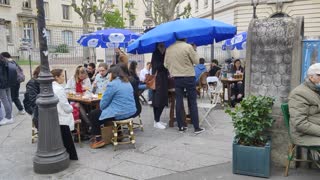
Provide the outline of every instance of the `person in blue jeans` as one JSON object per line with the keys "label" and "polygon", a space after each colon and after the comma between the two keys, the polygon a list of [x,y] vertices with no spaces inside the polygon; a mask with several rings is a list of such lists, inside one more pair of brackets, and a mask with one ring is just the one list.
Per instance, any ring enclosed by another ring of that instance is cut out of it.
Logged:
{"label": "person in blue jeans", "polygon": [[16,67],[13,63],[9,63],[7,59],[1,55],[0,56],[0,100],[2,103],[5,110],[5,116],[3,119],[2,115],[2,111],[1,114],[0,125],[12,124],[14,122],[12,114],[12,105],[11,92],[10,88],[15,84],[17,77]]}
{"label": "person in blue jeans", "polygon": [[133,117],[137,111],[136,105],[134,97],[133,88],[129,81],[129,77],[127,75],[122,69],[119,64],[109,69],[110,77],[110,81],[107,85],[107,87],[100,102],[100,112],[99,110],[94,113],[90,113],[90,117],[97,117],[97,119],[91,118],[92,123],[92,127],[91,132],[94,137],[94,141],[89,145],[93,149],[103,147],[105,144],[101,136],[101,125],[111,121],[119,121]]}
{"label": "person in blue jeans", "polygon": [[20,72],[20,74],[17,74],[17,81],[12,85],[10,89],[11,93],[11,97],[12,101],[16,106],[19,112],[18,113],[18,114],[23,115],[26,113],[22,104],[19,98],[19,91],[21,82],[23,82],[25,77],[23,73],[23,71],[21,67],[12,59],[11,55],[7,52],[3,52],[0,54],[8,60],[8,62],[12,63],[16,66],[17,70],[17,72]]}
{"label": "person in blue jeans", "polygon": [[183,109],[183,103],[184,89],[186,89],[187,93],[188,104],[190,112],[191,120],[193,124],[194,128],[194,133],[197,134],[202,133],[205,129],[199,127],[199,118],[197,104],[197,99],[196,84],[195,77],[194,64],[198,64],[199,59],[196,52],[190,44],[186,43],[186,39],[178,39],[175,43],[168,47],[165,56],[164,65],[169,70],[170,74],[174,79],[175,84],[176,104],[176,118],[180,132],[184,132],[187,130],[185,126],[184,128],[182,117]]}

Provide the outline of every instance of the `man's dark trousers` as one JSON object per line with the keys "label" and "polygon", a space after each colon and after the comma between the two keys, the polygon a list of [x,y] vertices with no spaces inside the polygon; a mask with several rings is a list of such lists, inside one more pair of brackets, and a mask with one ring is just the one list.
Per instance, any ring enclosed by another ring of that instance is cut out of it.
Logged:
{"label": "man's dark trousers", "polygon": [[199,120],[197,102],[197,96],[195,79],[194,75],[190,77],[174,77],[175,84],[176,104],[176,117],[179,129],[180,128],[181,128],[185,125],[183,125],[184,120],[182,118],[183,107],[184,109],[183,103],[184,89],[186,89],[190,114],[193,125],[195,129],[199,129]]}
{"label": "man's dark trousers", "polygon": [[21,111],[24,109],[19,98],[19,95],[20,83],[16,83],[14,86],[10,87],[11,93],[11,98],[12,100],[15,104],[18,110]]}

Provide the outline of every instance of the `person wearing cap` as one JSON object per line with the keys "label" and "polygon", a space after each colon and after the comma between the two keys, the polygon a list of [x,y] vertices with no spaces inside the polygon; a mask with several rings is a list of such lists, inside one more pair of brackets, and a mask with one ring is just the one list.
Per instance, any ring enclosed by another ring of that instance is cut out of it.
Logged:
{"label": "person wearing cap", "polygon": [[320,150],[320,107],[319,109],[320,101],[320,63],[315,63],[309,67],[305,81],[294,89],[292,91],[289,95],[289,101],[288,101],[290,117],[290,133],[293,143],[298,145],[309,146],[319,146]]}

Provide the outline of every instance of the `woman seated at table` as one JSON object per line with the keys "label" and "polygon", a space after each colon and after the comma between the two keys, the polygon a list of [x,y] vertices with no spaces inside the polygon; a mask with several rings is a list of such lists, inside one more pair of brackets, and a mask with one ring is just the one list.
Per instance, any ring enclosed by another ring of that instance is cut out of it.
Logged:
{"label": "woman seated at table", "polygon": [[57,105],[57,109],[58,113],[59,121],[63,143],[66,149],[69,154],[69,158],[72,160],[78,160],[78,158],[76,150],[73,141],[72,136],[70,131],[74,131],[74,119],[72,114],[73,108],[69,103],[64,89],[62,85],[64,82],[65,78],[64,73],[62,69],[53,69],[51,72],[54,78],[54,80],[52,83],[53,90],[56,96],[58,97],[59,101]]}
{"label": "woman seated at table", "polygon": [[130,65],[131,69],[128,68],[128,64],[126,60],[122,61],[121,57],[118,65],[119,65],[124,73],[128,76],[128,79],[130,83],[133,88],[133,93],[135,101],[137,111],[136,112],[132,117],[136,117],[136,116],[140,115],[142,109],[139,98],[139,79],[137,75],[135,74],[134,74],[136,67],[134,67],[136,62],[134,60]]}
{"label": "woman seated at table", "polygon": [[[231,87],[231,98],[232,102],[231,103],[233,107],[234,105],[242,100],[244,93],[244,85],[243,81],[238,81],[238,82],[233,84]],[[240,59],[236,59],[233,64],[231,71],[231,73],[235,75],[236,74],[244,74],[244,69],[241,65],[241,63]],[[243,75],[242,77],[244,77]]]}
{"label": "woman seated at table", "polygon": [[67,82],[66,89],[69,90],[75,91],[77,93],[83,93],[87,90],[90,90],[91,88],[91,83],[89,78],[88,77],[87,73],[85,69],[82,65],[81,65],[76,68],[76,70],[74,76],[70,78]]}
{"label": "woman seated at table", "polygon": [[[132,61],[129,66],[129,77],[130,75],[133,79],[134,78],[135,81],[138,85],[138,91],[139,89],[138,94],[139,94],[144,91],[147,88],[145,83],[141,82],[139,77],[137,73],[137,69],[138,63],[136,61]],[[140,90],[141,92],[139,92]]]}
{"label": "woman seated at table", "polygon": [[[100,107],[101,111],[96,111],[95,110],[95,114],[89,113],[92,121],[92,127],[91,132],[94,137],[94,141],[90,144],[91,148],[95,149],[106,145],[101,136],[101,130],[100,125],[104,124],[109,121],[118,121],[122,120],[127,119],[133,116],[137,111],[133,94],[133,89],[128,79],[128,76],[123,72],[122,68],[118,65],[117,65],[109,69],[110,77],[110,81],[107,85],[107,87],[100,102]],[[92,119],[98,116],[97,115],[101,112],[100,118]]]}
{"label": "woman seated at table", "polygon": [[100,63],[98,68],[98,72],[99,72],[96,76],[94,81],[92,85],[92,93],[101,93],[103,94],[106,89],[107,84],[109,81],[107,70],[108,70],[108,65],[105,63]]}
{"label": "woman seated at table", "polygon": [[[81,94],[85,92],[86,91],[91,89],[91,83],[89,78],[85,69],[82,65],[81,65],[76,68],[76,70],[74,76],[69,79],[65,88],[68,91],[72,91],[78,93],[76,94]],[[87,115],[87,113],[83,105],[78,103],[77,104],[76,106],[79,107],[80,111],[80,118],[86,123],[82,123],[84,128],[85,127],[88,128],[88,127],[91,123]],[[85,131],[81,131],[85,133],[87,132]],[[86,137],[83,138],[86,139]]]}
{"label": "woman seated at table", "polygon": [[[129,81],[133,88],[133,92],[136,105],[137,110],[133,117],[140,115],[142,109],[139,98],[139,78],[137,77],[133,77],[136,75],[132,75],[134,70],[131,70],[131,74],[128,66],[128,62],[129,58],[127,55],[123,54],[124,55],[120,55],[119,59],[119,63],[118,64],[121,68],[124,73],[128,76]],[[134,65],[133,65],[135,61],[133,61],[130,65],[132,69],[134,69]]]}

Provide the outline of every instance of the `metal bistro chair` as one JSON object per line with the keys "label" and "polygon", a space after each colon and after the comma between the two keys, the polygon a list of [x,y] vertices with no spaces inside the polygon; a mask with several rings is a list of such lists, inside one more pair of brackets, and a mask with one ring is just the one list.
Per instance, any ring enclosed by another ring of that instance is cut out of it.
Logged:
{"label": "metal bistro chair", "polygon": [[75,134],[78,138],[78,142],[80,147],[82,147],[81,138],[81,126],[80,128],[81,123],[81,119],[78,119],[74,121],[76,133]]}
{"label": "metal bistro chair", "polygon": [[133,118],[133,128],[136,129],[141,129],[139,130],[144,131],[143,126],[142,120],[141,117],[140,113],[137,117]]}
{"label": "metal bistro chair", "polygon": [[32,144],[35,143],[35,142],[38,137],[38,132],[34,124],[34,122],[32,122]]}
{"label": "metal bistro chair", "polygon": [[[133,130],[133,119],[131,118],[127,119],[118,121],[112,121],[113,123],[113,136],[111,140],[112,143],[114,147],[114,151],[116,151],[116,148],[118,144],[132,144],[135,149],[135,136]],[[127,132],[128,133],[124,134],[125,132],[123,128],[125,126],[127,126]],[[122,135],[120,136],[118,136],[119,134],[118,135],[119,128],[122,133]],[[124,139],[128,139],[125,141],[118,142],[119,139],[123,140]]]}
{"label": "metal bistro chair", "polygon": [[[319,147],[305,146],[298,145],[293,143],[290,133],[290,119],[289,108],[287,103],[283,103],[281,106],[281,108],[283,115],[285,124],[288,131],[288,134],[290,139],[290,143],[288,147],[288,154],[286,162],[286,167],[285,171],[284,176],[288,176],[288,174],[290,163],[291,161],[302,162],[316,163],[316,161],[312,160],[309,159],[310,151],[311,150],[319,150]],[[303,148],[307,150],[307,159],[302,159],[299,157],[297,157],[297,154],[299,155],[297,152],[296,154],[297,149],[301,148],[299,149]],[[297,168],[297,163],[296,166]]]}
{"label": "metal bistro chair", "polygon": [[201,74],[199,78],[199,82],[197,88],[200,98],[201,96],[201,89],[202,91],[202,97],[204,97],[205,90],[206,92],[208,89],[207,82],[206,80],[209,74],[208,72],[205,72],[201,73]]}
{"label": "metal bistro chair", "polygon": [[221,90],[221,84],[218,78],[214,76],[210,76],[206,78],[207,84],[207,91],[209,98],[210,102],[204,102],[198,103],[198,108],[201,108],[205,110],[206,112],[200,121],[200,125],[203,121],[206,121],[209,126],[213,129],[214,128],[208,120],[208,117],[213,109],[215,108],[219,99],[220,94]]}
{"label": "metal bistro chair", "polygon": [[139,94],[139,99],[142,105],[143,104],[147,104],[148,102],[144,96],[143,94],[145,90],[146,89],[139,89],[138,96]]}

